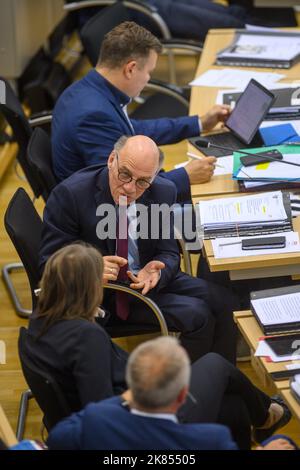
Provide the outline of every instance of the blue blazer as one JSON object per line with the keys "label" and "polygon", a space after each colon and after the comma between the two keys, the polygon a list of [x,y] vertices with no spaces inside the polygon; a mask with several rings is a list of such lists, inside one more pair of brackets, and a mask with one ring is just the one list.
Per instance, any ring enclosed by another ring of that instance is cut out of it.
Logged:
{"label": "blue blazer", "polygon": [[[116,239],[113,237],[102,239],[97,236],[98,224],[107,216],[106,212],[101,215],[96,214],[97,208],[105,203],[114,208],[115,204],[111,196],[108,179],[108,169],[97,165],[79,171],[55,187],[48,199],[44,212],[42,238],[40,253],[40,260],[41,268],[50,256],[61,247],[80,240],[91,244],[101,251],[102,255],[114,255],[116,248]],[[148,209],[148,222],[149,236],[145,239],[137,239],[141,267],[154,259],[164,262],[166,266],[161,272],[161,277],[156,289],[160,289],[168,285],[172,278],[176,276],[180,267],[180,257],[177,243],[173,236],[173,231],[171,227],[170,238],[164,239],[161,233],[162,227],[160,227],[157,239],[151,237],[151,212],[150,208],[152,204],[166,204],[170,206],[176,202],[176,189],[173,183],[158,176],[153,183],[136,202],[145,205]]]}
{"label": "blue blazer", "polygon": [[140,416],[130,413],[126,407],[122,406],[120,397],[115,397],[96,403],[90,404],[80,412],[72,415],[56,425],[50,432],[47,444],[50,449],[67,450],[237,450],[237,445],[232,439],[229,429],[222,425],[216,424],[179,424],[170,420]]}
{"label": "blue blazer", "polygon": [[[175,119],[166,118],[147,120],[131,120],[127,119],[122,108],[129,103],[129,97],[113,86],[97,72],[93,69],[82,79],[73,84],[65,90],[58,100],[54,109],[52,125],[52,143],[54,171],[58,179],[62,180],[79,170],[90,165],[99,164],[105,165],[115,143],[121,135],[148,135],[159,145],[171,144],[199,134],[198,116],[188,116]],[[182,168],[165,173],[165,177],[174,181],[177,187],[179,200],[190,200],[190,185],[188,176],[185,170]]]}

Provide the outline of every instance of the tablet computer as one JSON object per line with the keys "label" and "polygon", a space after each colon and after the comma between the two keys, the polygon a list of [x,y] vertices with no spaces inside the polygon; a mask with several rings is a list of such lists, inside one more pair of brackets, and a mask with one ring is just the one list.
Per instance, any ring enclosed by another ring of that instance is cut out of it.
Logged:
{"label": "tablet computer", "polygon": [[281,336],[277,336],[269,337],[265,338],[265,341],[277,356],[286,356],[295,354],[296,356],[300,355],[300,331],[299,333],[283,335]]}

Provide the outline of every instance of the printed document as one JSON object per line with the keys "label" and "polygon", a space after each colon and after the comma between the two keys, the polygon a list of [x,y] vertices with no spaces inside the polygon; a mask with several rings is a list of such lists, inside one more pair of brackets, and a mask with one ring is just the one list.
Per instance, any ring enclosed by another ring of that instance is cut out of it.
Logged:
{"label": "printed document", "polygon": [[200,201],[199,205],[200,215],[200,223],[203,225],[214,225],[246,223],[261,222],[267,223],[286,219],[287,215],[284,207],[281,190],[248,196],[243,196],[223,198],[206,201]]}
{"label": "printed document", "polygon": [[298,154],[283,154],[283,159],[275,162],[267,162],[259,164],[254,166],[242,167],[237,175],[237,179],[247,180],[254,180],[252,179],[262,180],[266,179],[271,180],[279,180],[296,181],[300,181],[300,166],[289,165],[281,162],[284,162],[282,161],[295,163],[300,165],[300,153]]}
{"label": "printed document", "polygon": [[271,325],[278,325],[288,323],[293,323],[300,322],[300,292],[290,294],[251,300],[251,304],[252,304],[255,311],[261,322],[264,326]]}
{"label": "printed document", "polygon": [[271,72],[260,72],[225,68],[221,70],[213,69],[209,70],[189,83],[192,86],[203,86],[223,88],[236,88],[241,89],[245,88],[251,79],[255,79],[264,86],[270,89],[276,82],[285,77],[285,75]]}

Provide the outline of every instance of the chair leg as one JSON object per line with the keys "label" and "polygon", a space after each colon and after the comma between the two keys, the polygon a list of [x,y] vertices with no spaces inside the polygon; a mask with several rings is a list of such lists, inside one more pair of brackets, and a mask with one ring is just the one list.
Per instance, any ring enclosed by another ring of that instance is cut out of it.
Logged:
{"label": "chair leg", "polygon": [[32,311],[24,308],[21,304],[15,288],[12,281],[10,274],[15,271],[24,270],[24,267],[22,263],[10,263],[3,266],[2,271],[2,275],[4,283],[6,286],[10,295],[13,305],[18,316],[25,318],[28,318]]}
{"label": "chair leg", "polygon": [[24,434],[25,424],[28,407],[28,403],[29,399],[33,398],[33,394],[32,394],[31,390],[27,390],[22,393],[21,398],[19,409],[18,419],[16,432],[16,436],[18,440],[19,441],[23,439]]}

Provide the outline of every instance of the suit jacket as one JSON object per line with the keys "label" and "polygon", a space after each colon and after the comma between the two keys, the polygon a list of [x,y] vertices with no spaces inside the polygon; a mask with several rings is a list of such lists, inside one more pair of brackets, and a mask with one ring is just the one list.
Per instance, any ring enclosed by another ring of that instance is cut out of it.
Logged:
{"label": "suit jacket", "polygon": [[26,353],[33,362],[42,370],[49,371],[60,386],[72,410],[77,411],[81,409],[88,403],[104,399],[120,393],[126,389],[125,370],[128,354],[113,343],[108,335],[100,325],[83,319],[62,320],[52,325],[44,334],[40,335],[45,318],[33,315],[30,319],[26,344]]}
{"label": "suit jacket", "polygon": [[[71,243],[81,240],[91,244],[101,251],[102,255],[114,255],[116,251],[116,241],[114,237],[100,239],[97,235],[97,228],[108,214],[96,215],[97,207],[105,208],[104,204],[109,204],[110,209],[116,207],[110,192],[108,180],[108,169],[98,165],[87,168],[76,173],[55,187],[48,200],[44,212],[42,238],[40,253],[40,263],[42,268],[48,257],[60,248]],[[180,259],[177,243],[173,236],[173,228],[171,227],[170,239],[163,239],[161,231],[163,227],[159,227],[158,239],[154,239],[150,234],[146,239],[138,239],[138,247],[141,267],[154,259],[164,262],[166,267],[161,271],[161,276],[157,289],[163,288],[169,284],[179,271]],[[176,200],[176,189],[173,183],[158,176],[153,183],[136,202],[145,205],[148,209],[153,204],[165,204],[172,207]],[[148,210],[148,227],[150,232],[152,226],[151,221],[151,210]]]}
{"label": "suit jacket", "polygon": [[172,421],[160,418],[145,417],[132,414],[127,408],[123,406],[119,397],[115,397],[98,403],[88,405],[85,409],[78,413],[72,415],[58,424],[51,430],[47,443],[50,449],[83,450],[236,450],[237,446],[231,437],[230,432],[225,426],[216,424],[179,424]]}
{"label": "suit jacket", "polygon": [[[131,120],[127,119],[122,108],[129,103],[129,97],[113,86],[95,70],[91,70],[83,79],[73,84],[65,90],[58,100],[53,112],[52,133],[53,164],[57,179],[62,180],[79,170],[90,165],[99,164],[105,165],[116,141],[123,135],[132,135],[136,134],[149,136],[159,145],[170,144],[199,134],[198,116],[173,119],[166,118],[149,120]],[[190,199],[190,186],[189,179],[185,170],[182,168],[165,173],[165,177],[174,181],[178,189],[179,197],[182,201]]]}

